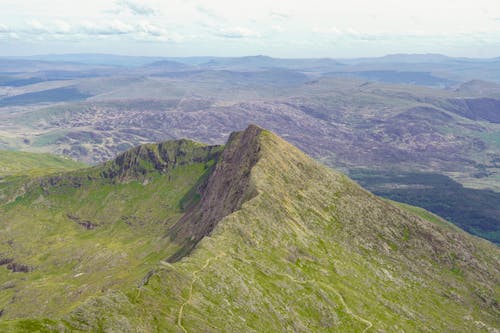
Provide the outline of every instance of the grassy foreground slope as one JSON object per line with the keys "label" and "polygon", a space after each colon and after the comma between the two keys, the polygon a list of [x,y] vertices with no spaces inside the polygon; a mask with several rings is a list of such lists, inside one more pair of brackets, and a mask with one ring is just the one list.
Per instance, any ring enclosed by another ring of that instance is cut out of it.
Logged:
{"label": "grassy foreground slope", "polygon": [[[59,193],[67,187],[49,183],[48,192],[22,197],[3,209],[10,215],[2,222],[2,236],[14,227],[4,222],[18,218],[25,228],[40,225],[62,228],[48,240],[46,234],[32,250],[43,245],[49,247],[31,263],[47,268],[47,272],[29,271],[5,289],[11,294],[2,301],[5,310],[0,327],[2,331],[32,331],[173,332],[401,332],[493,332],[499,328],[500,253],[497,247],[446,224],[426,220],[367,192],[345,176],[318,163],[272,133],[251,125],[246,131],[233,134],[221,155],[201,164],[192,159],[169,172],[126,182],[128,169],[146,175],[152,171],[125,162],[99,173],[121,181],[104,184],[93,180],[73,188],[63,196]],[[57,212],[57,199],[62,207],[73,207],[79,218],[98,222],[99,227],[80,233],[68,219],[50,220],[48,214]],[[85,254],[73,260],[56,257],[53,252],[69,243],[59,241],[63,236],[80,241],[72,251]],[[44,223],[35,223],[30,209],[50,199],[51,204],[39,210],[47,216]],[[142,216],[135,221],[150,221],[146,226],[123,223],[113,216],[135,216]],[[40,293],[37,307],[27,303],[41,287],[47,294]],[[3,286],[21,273],[6,272]],[[64,301],[55,298],[62,285],[67,289]],[[179,205],[166,217],[167,207],[176,201]],[[62,306],[68,295],[74,296],[72,306]],[[151,184],[164,190],[155,192],[145,188]],[[101,196],[88,194],[92,191],[107,191]],[[95,170],[82,172],[88,180]],[[182,177],[169,176],[182,169]],[[138,196],[152,193],[143,202]],[[190,175],[186,170],[192,167],[198,171]],[[160,202],[175,194],[177,199]],[[26,241],[21,249],[26,251],[30,242]],[[169,221],[160,225],[154,221]]]}

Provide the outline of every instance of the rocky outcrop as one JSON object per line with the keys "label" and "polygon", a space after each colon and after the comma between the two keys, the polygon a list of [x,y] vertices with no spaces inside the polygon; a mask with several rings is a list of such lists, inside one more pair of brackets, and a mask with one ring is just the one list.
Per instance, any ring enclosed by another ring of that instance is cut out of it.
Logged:
{"label": "rocky outcrop", "polygon": [[0,266],[4,266],[5,265],[7,269],[15,273],[18,272],[27,273],[33,270],[33,268],[27,265],[18,263],[19,262],[15,262],[13,258],[9,258],[3,257],[0,254]]}
{"label": "rocky outcrop", "polygon": [[116,178],[123,180],[143,175],[153,171],[166,172],[178,166],[194,163],[206,162],[218,158],[222,149],[221,146],[207,146],[188,140],[169,141],[158,144],[148,144],[139,146],[119,155],[116,159],[105,164],[101,173],[102,177],[107,178]]}
{"label": "rocky outcrop", "polygon": [[182,140],[168,141],[157,144],[145,144],[131,149],[121,154],[112,160],[97,166],[91,168],[78,170],[71,172],[56,174],[43,177],[26,185],[30,190],[34,187],[40,186],[44,193],[47,194],[61,188],[71,187],[75,188],[79,188],[91,182],[117,183],[122,182],[127,182],[133,180],[143,180],[153,173],[167,174],[177,167],[194,163],[205,163],[207,166],[218,160],[223,150],[223,146],[217,145],[213,145],[209,146],[189,140],[183,139]]}
{"label": "rocky outcrop", "polygon": [[251,124],[245,131],[232,133],[220,159],[217,163],[214,170],[203,185],[199,189],[201,198],[197,203],[190,207],[183,217],[169,230],[169,237],[182,244],[182,248],[167,260],[175,263],[191,251],[202,238],[210,234],[220,220],[226,216],[241,208],[242,204],[257,194],[250,184],[250,175],[252,167],[258,162],[260,149],[259,135],[263,130],[257,126]]}

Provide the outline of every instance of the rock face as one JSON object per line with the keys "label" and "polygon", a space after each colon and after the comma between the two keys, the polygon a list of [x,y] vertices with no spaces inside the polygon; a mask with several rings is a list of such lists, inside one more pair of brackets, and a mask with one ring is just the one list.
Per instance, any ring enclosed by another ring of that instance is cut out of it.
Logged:
{"label": "rock face", "polygon": [[152,171],[166,172],[176,167],[188,164],[204,162],[218,158],[221,150],[221,146],[205,146],[189,140],[178,140],[165,142],[158,144],[152,144],[142,145],[121,154],[115,159],[105,164],[105,168],[101,173],[104,178],[117,178],[124,180],[138,176],[144,175]]}
{"label": "rock face", "polygon": [[233,132],[230,137],[220,159],[217,163],[214,170],[203,185],[199,189],[200,201],[190,207],[186,213],[169,231],[171,238],[183,244],[182,249],[171,257],[168,261],[175,262],[191,251],[194,247],[204,236],[209,235],[222,218],[241,208],[242,204],[255,195],[255,190],[249,186],[251,168],[258,162],[260,147],[258,137],[262,129],[251,124],[244,132]]}

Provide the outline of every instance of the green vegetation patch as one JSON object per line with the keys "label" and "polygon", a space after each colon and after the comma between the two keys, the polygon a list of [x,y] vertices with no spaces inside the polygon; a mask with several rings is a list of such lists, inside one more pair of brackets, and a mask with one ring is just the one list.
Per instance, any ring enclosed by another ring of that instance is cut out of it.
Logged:
{"label": "green vegetation patch", "polygon": [[2,150],[0,153],[0,177],[25,175],[38,176],[55,172],[73,170],[84,167],[85,165],[64,157],[47,154],[41,154],[25,152],[11,151],[6,151]]}

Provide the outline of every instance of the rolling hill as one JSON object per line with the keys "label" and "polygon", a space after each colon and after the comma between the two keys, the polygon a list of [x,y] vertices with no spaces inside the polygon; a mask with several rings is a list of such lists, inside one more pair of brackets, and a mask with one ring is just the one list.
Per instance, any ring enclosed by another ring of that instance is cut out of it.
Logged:
{"label": "rolling hill", "polygon": [[68,171],[84,167],[85,164],[74,161],[66,157],[53,155],[14,151],[8,151],[0,150],[0,177],[9,176],[29,175],[34,176],[46,174],[53,172],[64,171]]}
{"label": "rolling hill", "polygon": [[315,161],[273,133],[252,125],[244,131],[231,133],[226,146],[208,146],[185,140],[138,146],[110,161],[94,167],[39,177],[24,184],[22,192],[3,199],[0,205],[0,287],[1,331],[192,332],[319,332],[330,331],[353,332],[437,332],[494,332],[499,328],[500,252],[493,244],[475,237],[420,209],[385,201],[368,192],[347,177]]}

